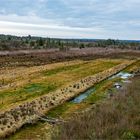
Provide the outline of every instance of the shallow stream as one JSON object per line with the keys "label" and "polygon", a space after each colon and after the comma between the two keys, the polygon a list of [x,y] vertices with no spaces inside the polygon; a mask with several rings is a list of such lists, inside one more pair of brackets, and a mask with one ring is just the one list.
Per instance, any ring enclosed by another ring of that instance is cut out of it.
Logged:
{"label": "shallow stream", "polygon": [[[78,96],[71,100],[70,102],[75,103],[80,103],[89,96],[89,95],[94,94],[95,90],[96,91],[95,87],[91,87],[91,88],[82,93]],[[128,79],[131,77],[133,77],[133,74],[131,74],[127,72],[120,72],[108,78],[109,79],[121,78],[121,79],[123,83],[130,82]],[[120,82],[118,83],[114,83],[114,87],[117,89],[120,89],[122,87],[122,83]]]}

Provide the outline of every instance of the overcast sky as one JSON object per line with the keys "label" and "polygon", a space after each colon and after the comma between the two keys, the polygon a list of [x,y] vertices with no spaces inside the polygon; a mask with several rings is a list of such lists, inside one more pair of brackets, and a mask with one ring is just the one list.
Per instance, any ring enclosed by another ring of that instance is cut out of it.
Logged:
{"label": "overcast sky", "polygon": [[140,40],[140,0],[0,0],[0,34],[27,35],[31,34],[32,35],[50,37],[73,38],[92,38],[94,39],[100,38],[129,39],[135,39]]}

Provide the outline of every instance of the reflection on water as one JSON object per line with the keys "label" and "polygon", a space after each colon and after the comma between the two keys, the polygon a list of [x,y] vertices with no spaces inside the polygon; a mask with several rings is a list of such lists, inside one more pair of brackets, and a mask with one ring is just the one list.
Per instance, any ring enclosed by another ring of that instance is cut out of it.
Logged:
{"label": "reflection on water", "polygon": [[133,76],[134,75],[126,72],[119,72],[118,74],[114,75],[109,79],[111,79],[119,77],[123,79],[128,79],[128,78]]}
{"label": "reflection on water", "polygon": [[[71,102],[74,103],[80,103],[89,96],[89,95],[94,94],[95,90],[96,91],[94,87],[91,88],[82,93],[78,96],[74,98]],[[118,74],[111,76],[113,77],[107,78],[109,79],[120,78],[124,81],[122,82],[132,82],[130,81],[126,80],[134,75],[126,72],[119,72]],[[122,87],[122,83],[115,83],[114,86],[116,89],[120,89]]]}
{"label": "reflection on water", "polygon": [[83,93],[76,97],[70,102],[74,103],[80,103],[86,98],[90,95],[94,93],[95,89],[94,87],[92,88],[91,88],[87,90]]}

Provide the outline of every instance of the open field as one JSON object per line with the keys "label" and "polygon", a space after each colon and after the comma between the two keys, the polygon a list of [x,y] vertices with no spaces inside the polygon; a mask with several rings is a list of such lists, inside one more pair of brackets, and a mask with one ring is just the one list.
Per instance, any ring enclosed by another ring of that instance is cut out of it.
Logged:
{"label": "open field", "polygon": [[[97,100],[102,99],[104,95],[99,96],[99,94],[97,93],[109,88],[113,82],[117,81],[118,79],[108,81],[101,84],[106,84],[100,88],[97,84],[103,81],[109,77],[125,69],[125,71],[133,72],[138,70],[140,66],[140,61],[138,61],[139,52],[127,52],[127,54],[122,57],[118,56],[115,58],[113,57],[119,53],[112,50],[114,52],[110,55],[111,51],[102,50],[99,49],[94,52],[95,54],[94,56],[92,53],[90,57],[89,52],[92,50],[85,54],[85,59],[81,59],[79,58],[83,57],[82,50],[79,55],[75,54],[69,59],[75,59],[75,55],[78,59],[71,61],[64,61],[70,53],[66,53],[62,52],[62,57],[60,54],[60,52],[55,52],[57,53],[55,61],[61,56],[63,60],[64,62],[60,62],[49,64],[46,63],[50,60],[53,60],[52,52],[46,52],[48,54],[50,53],[50,57],[46,62],[46,53],[43,57],[42,51],[39,57],[43,59],[36,58],[37,62],[35,65],[35,56],[38,56],[33,51],[29,56],[32,56],[33,60],[28,58],[28,56],[22,54],[11,54],[1,55],[0,64],[1,62],[0,75],[0,107],[1,111],[0,118],[1,118],[0,125],[0,135],[3,136],[14,132],[18,129],[23,125],[31,121],[37,120],[42,115],[47,113],[47,116],[53,117],[68,116],[73,113],[77,110],[81,110],[88,107],[92,104]],[[89,97],[85,103],[81,103],[77,105],[74,105],[70,103],[65,103],[82,92],[93,86],[97,86],[97,90],[93,97]],[[105,51],[106,51],[102,58],[97,58]],[[36,132],[40,129],[38,124],[37,127]],[[121,55],[126,52],[123,50]],[[66,55],[63,57],[63,53]],[[97,59],[91,59],[92,57]],[[131,53],[131,56],[128,54]],[[34,57],[31,55],[35,55]],[[23,59],[19,58],[23,57]],[[39,63],[41,59],[41,63]],[[41,126],[45,124],[41,124]],[[26,61],[28,59],[30,60]]]}
{"label": "open field", "polygon": [[140,140],[140,13],[140,0],[107,0],[86,0],[88,1],[80,0],[0,0],[0,140]]}
{"label": "open field", "polygon": [[[91,107],[92,105],[100,103],[100,100],[102,103],[102,100],[106,99],[108,91],[111,89],[114,83],[120,81],[120,79],[116,78],[114,79],[109,79],[104,81],[100,83],[95,86],[96,90],[93,95],[90,96],[83,102],[77,104],[69,102],[67,102],[49,111],[46,115],[47,116],[54,118],[64,119],[68,120],[77,112],[79,112],[80,114],[81,111]],[[48,123],[43,121],[39,121],[37,124],[33,124],[29,126],[25,126],[14,135],[11,137],[9,138],[12,140],[18,139],[22,139],[23,137],[26,139],[36,139],[34,140],[43,139],[51,139],[50,133],[55,133],[51,131],[53,126]],[[134,66],[136,67],[136,65],[131,65],[131,66],[124,70],[124,71],[128,70],[127,71],[131,72],[131,69],[135,67]],[[140,63],[136,63],[138,67],[140,68]],[[85,124],[88,123],[87,121]],[[64,138],[63,136],[62,138]],[[54,137],[54,134],[53,135]],[[56,135],[55,136],[56,138]]]}
{"label": "open field", "polygon": [[[101,72],[116,65],[121,64],[122,60],[121,59],[116,60],[102,59],[96,59],[98,60],[86,61],[78,61],[53,64],[36,67],[26,68],[15,68],[11,70],[8,70],[1,74],[2,79],[3,83],[0,93],[0,106],[1,110],[4,109],[9,108],[9,106],[13,106],[18,103],[29,100],[34,98],[48,93],[56,90],[57,89],[65,86],[87,76],[93,75],[97,73]],[[126,61],[128,60],[124,60],[124,62]]]}
{"label": "open field", "polygon": [[[67,120],[75,114],[75,112],[79,112],[83,110],[84,110],[89,107],[93,104],[94,104],[100,100],[102,100],[106,95],[105,93],[115,81],[118,81],[118,79],[114,79],[116,80],[108,80],[101,83],[96,86],[96,93],[95,93],[86,99],[85,101],[78,104],[72,103],[71,102],[67,102],[51,110],[47,113],[46,112],[46,116],[53,118],[55,118]],[[40,139],[45,139],[49,140],[51,136],[51,135],[54,125],[51,125],[45,121],[39,121],[38,123],[32,124],[26,126],[26,125],[16,133],[10,137],[10,140],[16,140],[24,138],[25,139],[33,139],[37,140]]]}

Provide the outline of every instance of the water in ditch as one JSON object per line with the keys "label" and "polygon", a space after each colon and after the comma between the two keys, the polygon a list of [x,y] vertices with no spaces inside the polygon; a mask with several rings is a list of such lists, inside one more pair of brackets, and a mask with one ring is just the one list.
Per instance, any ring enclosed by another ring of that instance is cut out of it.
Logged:
{"label": "water in ditch", "polygon": [[[19,134],[19,137],[23,135],[21,134],[27,133],[27,135],[28,133],[27,138],[28,136],[31,132],[33,136],[34,135],[40,139],[40,138],[44,136],[44,129],[47,129],[48,123],[46,126],[45,123],[47,122],[43,123],[45,122],[40,122],[34,125],[29,127],[30,126],[25,127],[23,130],[19,131],[20,132],[15,134],[17,135],[13,135],[14,138],[18,137]],[[71,102],[76,105],[77,104],[81,103],[82,102],[89,96],[93,94],[93,96],[96,90],[96,87],[91,87],[91,88],[82,93],[78,96],[74,98],[74,99],[69,102]],[[117,78],[121,78],[123,80],[120,80],[120,82],[113,83],[115,88],[117,89],[117,85],[119,87],[120,84],[121,86],[122,82],[127,82],[131,81],[128,79],[133,76],[132,74],[124,72],[121,72],[117,74],[112,76],[109,78],[107,79],[109,80]],[[50,129],[48,126],[48,130]],[[39,131],[40,133],[40,134],[38,133]],[[116,83],[116,88],[115,86]],[[45,135],[46,137],[46,134]]]}
{"label": "water in ditch", "polygon": [[91,94],[94,93],[95,89],[94,87],[92,88],[91,88],[87,90],[83,93],[76,97],[70,102],[74,103],[80,103],[81,102]]}
{"label": "water in ditch", "polygon": [[[94,94],[95,90],[96,91],[95,87],[93,87],[89,89],[84,92],[78,96],[76,97],[72,100],[70,101],[73,103],[80,103],[89,96],[89,95]],[[107,79],[110,79],[121,78],[123,83],[130,82],[128,79],[131,77],[133,77],[133,74],[131,74],[127,72],[120,72],[114,75]],[[120,89],[122,87],[122,83],[120,82],[116,82],[118,83],[114,83],[114,87],[117,89]]]}
{"label": "water in ditch", "polygon": [[121,72],[117,73],[116,75],[114,75],[111,77],[109,78],[111,79],[119,77],[124,80],[125,80],[133,76],[134,75],[127,72]]}

